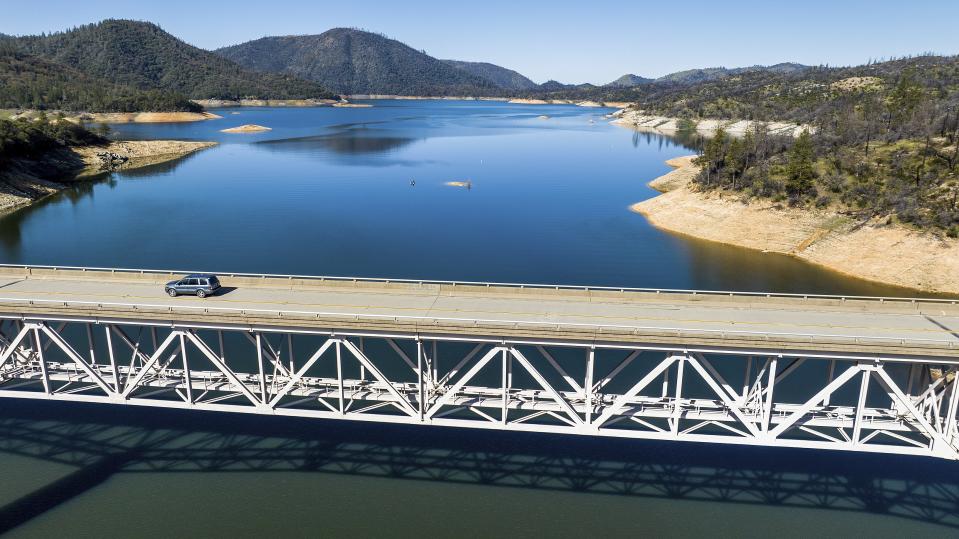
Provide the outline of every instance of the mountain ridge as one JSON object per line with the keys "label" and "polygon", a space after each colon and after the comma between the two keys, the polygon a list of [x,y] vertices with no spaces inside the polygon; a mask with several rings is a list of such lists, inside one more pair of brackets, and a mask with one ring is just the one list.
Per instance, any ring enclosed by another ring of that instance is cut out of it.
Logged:
{"label": "mountain ridge", "polygon": [[13,43],[19,51],[73,68],[85,74],[142,90],[162,90],[175,92],[196,99],[249,97],[287,99],[333,97],[330,92],[318,84],[289,77],[251,72],[211,52],[189,45],[152,23],[118,19],[108,19],[61,32],[3,39]]}
{"label": "mountain ridge", "polygon": [[263,73],[282,73],[317,82],[340,94],[434,95],[438,96],[467,95],[500,95],[504,91],[488,80],[448,64],[406,44],[379,34],[351,28],[334,28],[320,34],[292,36],[270,36],[215,50],[214,53],[249,69]]}

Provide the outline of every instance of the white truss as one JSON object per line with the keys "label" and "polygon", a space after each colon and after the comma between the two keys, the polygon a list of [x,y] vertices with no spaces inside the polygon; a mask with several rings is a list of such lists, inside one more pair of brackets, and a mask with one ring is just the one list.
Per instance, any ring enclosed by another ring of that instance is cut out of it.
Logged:
{"label": "white truss", "polygon": [[657,345],[592,345],[574,342],[518,342],[409,335],[340,334],[291,328],[206,327],[197,325],[161,326],[135,320],[107,322],[67,321],[32,316],[5,319],[0,325],[0,396],[399,423],[654,439],[877,452],[959,458],[959,433],[956,414],[959,398],[955,368],[936,358],[852,358],[820,352],[814,356],[782,355],[751,357],[736,349],[703,353]]}

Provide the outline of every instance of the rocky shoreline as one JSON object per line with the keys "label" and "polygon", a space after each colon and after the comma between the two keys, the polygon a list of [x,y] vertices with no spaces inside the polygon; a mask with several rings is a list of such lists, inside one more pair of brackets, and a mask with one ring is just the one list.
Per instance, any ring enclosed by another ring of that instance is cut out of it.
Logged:
{"label": "rocky shoreline", "polygon": [[90,180],[109,172],[139,168],[177,159],[203,149],[215,146],[216,142],[200,142],[151,140],[147,141],[117,141],[101,146],[86,146],[63,149],[50,152],[38,161],[16,160],[8,164],[0,174],[0,215],[30,204],[69,187],[72,183]]}
{"label": "rocky shoreline", "polygon": [[699,169],[692,161],[695,155],[666,161],[676,169],[648,183],[663,194],[630,206],[630,210],[643,215],[654,227],[692,237],[752,249],[789,255],[849,276],[930,293],[959,294],[959,240],[878,220],[863,222],[826,210],[788,208],[770,201],[744,201],[728,193],[697,191],[691,184]]}
{"label": "rocky shoreline", "polygon": [[[814,131],[813,126],[786,122],[764,122],[749,120],[730,120],[708,119],[693,122],[695,131],[701,135],[708,137],[713,136],[721,126],[730,136],[744,136],[746,132],[760,125],[764,125],[770,133],[796,137],[804,130]],[[684,121],[678,118],[647,114],[640,110],[621,109],[611,115],[616,118],[612,123],[641,131],[658,133],[666,135],[673,135],[682,130]]]}

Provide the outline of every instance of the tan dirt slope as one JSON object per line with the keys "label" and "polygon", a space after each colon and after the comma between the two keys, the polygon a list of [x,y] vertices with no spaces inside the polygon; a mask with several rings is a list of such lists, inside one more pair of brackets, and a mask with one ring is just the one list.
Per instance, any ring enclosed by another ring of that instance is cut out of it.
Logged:
{"label": "tan dirt slope", "polygon": [[632,205],[629,209],[643,215],[657,228],[702,239],[748,248],[790,255],[853,277],[929,292],[959,294],[959,241],[895,224],[889,225],[877,220],[862,223],[830,211],[787,208],[769,201],[744,202],[730,194],[697,192],[690,183],[698,171],[690,156],[667,161],[675,170],[652,181],[650,185],[664,194]]}

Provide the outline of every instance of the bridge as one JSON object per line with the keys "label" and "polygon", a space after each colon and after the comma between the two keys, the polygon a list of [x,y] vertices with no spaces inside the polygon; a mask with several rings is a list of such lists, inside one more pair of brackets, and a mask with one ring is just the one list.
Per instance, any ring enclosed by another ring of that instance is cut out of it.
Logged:
{"label": "bridge", "polygon": [[204,299],[165,296],[161,284],[190,272],[0,265],[0,397],[106,403],[259,414],[598,436],[860,451],[959,459],[957,364],[959,360],[959,300],[856,297],[239,274],[220,274],[223,293]]}

